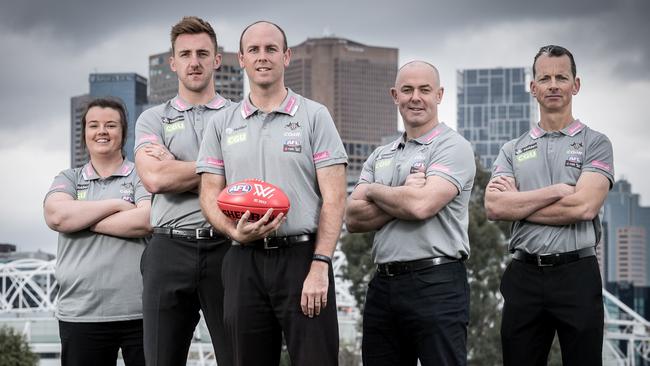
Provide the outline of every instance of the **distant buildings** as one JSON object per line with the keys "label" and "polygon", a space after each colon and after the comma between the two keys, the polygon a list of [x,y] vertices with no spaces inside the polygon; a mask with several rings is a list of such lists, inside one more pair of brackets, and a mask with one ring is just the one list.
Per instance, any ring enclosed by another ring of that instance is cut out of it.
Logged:
{"label": "distant buildings", "polygon": [[[7,263],[17,260],[22,259],[38,259],[46,261],[49,261],[55,258],[55,256],[51,254],[39,250],[35,252],[16,252],[16,245],[12,244],[4,243],[0,243],[0,264]],[[1,305],[0,309],[2,309]]]}
{"label": "distant buildings", "polygon": [[605,261],[608,265],[604,269],[607,282],[616,282],[627,281],[639,286],[650,284],[650,272],[647,268],[650,261],[649,239],[650,233],[650,207],[639,206],[640,195],[631,192],[631,185],[626,179],[619,179],[609,193],[604,206],[603,224],[604,230]]}
{"label": "distant buildings", "polygon": [[398,49],[370,46],[342,38],[325,37],[323,38],[311,38],[291,48],[293,52],[291,62],[285,73],[285,84],[295,92],[325,105],[330,111],[349,157],[348,174],[348,181],[351,185],[356,182],[366,159],[381,142],[382,137],[393,135],[397,132],[397,111],[389,91],[394,84],[398,66]]}
{"label": "distant buildings", "polygon": [[494,68],[492,69],[466,69],[457,71],[457,131],[471,142],[474,151],[479,157],[483,169],[490,170],[503,144],[508,141],[520,136],[530,129],[531,125],[537,121],[537,102],[526,89],[527,69],[523,68]]}

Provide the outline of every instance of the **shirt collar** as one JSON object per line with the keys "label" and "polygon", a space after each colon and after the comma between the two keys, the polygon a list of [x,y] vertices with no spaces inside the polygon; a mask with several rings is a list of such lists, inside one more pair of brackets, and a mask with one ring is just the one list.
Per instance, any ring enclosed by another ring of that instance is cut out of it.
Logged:
{"label": "shirt collar", "polygon": [[[298,109],[300,102],[301,98],[289,88],[287,88],[287,95],[282,103],[272,112],[275,112],[289,115],[294,116]],[[243,118],[246,119],[252,115],[259,110],[250,100],[250,94],[241,102],[241,113]]]}
{"label": "shirt collar", "polygon": [[[576,118],[570,125],[559,131],[563,134],[567,136],[574,136],[584,129],[585,125]],[[538,124],[532,128],[529,134],[531,138],[536,139],[541,137],[547,134],[548,132],[541,128]]]}
{"label": "shirt collar", "polygon": [[561,130],[562,133],[568,136],[574,136],[584,129],[585,125],[577,119],[576,119],[568,126]]}
{"label": "shirt collar", "polygon": [[[84,165],[82,171],[82,175],[85,180],[94,180],[102,178],[96,171],[92,165],[91,161],[90,161]],[[122,177],[128,176],[134,168],[134,163],[133,163],[125,159],[122,164],[111,176],[115,176]]]}
{"label": "shirt collar", "polygon": [[427,145],[431,143],[437,137],[447,130],[449,128],[442,122],[440,122],[433,128],[429,131],[423,135],[413,140],[418,143],[422,145]]}
{"label": "shirt collar", "polygon": [[[195,106],[191,104],[182,99],[178,94],[170,102],[173,108],[180,112],[184,112],[191,109]],[[217,110],[224,107],[227,103],[226,99],[218,94],[216,94],[214,98],[204,106],[210,109]]]}

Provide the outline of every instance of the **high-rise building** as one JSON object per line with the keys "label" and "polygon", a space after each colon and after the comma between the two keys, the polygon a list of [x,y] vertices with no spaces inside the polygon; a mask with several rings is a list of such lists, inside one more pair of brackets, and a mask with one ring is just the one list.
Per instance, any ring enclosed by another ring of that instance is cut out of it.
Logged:
{"label": "high-rise building", "polygon": [[[174,97],[178,91],[178,79],[176,73],[171,70],[169,63],[169,59],[171,55],[171,50],[162,53],[149,56],[149,103],[154,105],[162,103]],[[235,102],[242,101],[244,92],[244,84],[243,71],[239,65],[237,53],[229,52],[224,52],[223,48],[219,47],[219,52],[222,56],[222,62],[220,67],[214,75],[215,83],[215,90],[222,96]]]}
{"label": "high-rise building", "polygon": [[616,238],[617,263],[616,282],[627,282],[632,283],[636,286],[646,286],[646,233],[644,227],[637,227],[629,226],[627,227],[621,227],[617,229]]}
{"label": "high-rise building", "polygon": [[604,207],[603,222],[606,259],[605,277],[608,282],[630,281],[627,279],[621,279],[620,274],[624,272],[623,267],[627,267],[627,274],[631,273],[630,265],[625,258],[621,256],[621,251],[625,249],[619,246],[627,247],[632,246],[636,248],[642,246],[645,252],[636,259],[644,261],[640,264],[645,270],[645,283],[650,285],[650,270],[646,269],[650,261],[650,250],[647,249],[650,244],[650,207],[640,206],[640,199],[639,195],[631,192],[631,185],[626,179],[621,179],[614,184],[607,197]]}
{"label": "high-rise building", "polygon": [[349,157],[348,174],[348,183],[356,182],[360,174],[364,161],[381,142],[382,137],[393,135],[397,132],[397,112],[389,91],[394,84],[398,66],[398,49],[370,46],[345,39],[332,37],[312,38],[292,47],[292,60],[285,73],[285,84],[295,92],[325,105],[330,111]]}
{"label": "high-rise building", "polygon": [[490,169],[504,143],[525,133],[537,119],[537,102],[526,89],[527,81],[527,68],[495,68],[491,69],[466,69],[457,71],[457,131],[471,142],[474,152],[478,155],[483,169]]}
{"label": "high-rise building", "polygon": [[82,130],[81,121],[82,115],[87,105],[92,99],[91,95],[86,94],[84,95],[76,96],[71,98],[71,108],[70,112],[71,120],[71,127],[70,131],[71,135],[71,160],[70,165],[72,168],[81,166],[88,161],[88,155],[82,144]]}

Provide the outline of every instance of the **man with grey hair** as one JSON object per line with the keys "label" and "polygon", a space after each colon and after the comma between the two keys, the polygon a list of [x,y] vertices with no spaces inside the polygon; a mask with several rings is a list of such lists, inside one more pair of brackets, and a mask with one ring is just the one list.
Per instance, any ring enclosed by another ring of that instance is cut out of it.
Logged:
{"label": "man with grey hair", "polygon": [[492,179],[486,188],[485,205],[489,219],[513,221],[509,249],[513,258],[504,273],[501,284],[504,303],[501,331],[504,365],[546,365],[549,351],[556,331],[562,348],[563,365],[602,365],[603,313],[602,285],[595,249],[601,234],[599,212],[614,181],[612,145],[606,136],[591,129],[572,116],[572,97],[581,90],[573,55],[562,46],[543,46],[534,58],[531,92],[540,104],[540,122],[527,133],[505,144],[493,166]]}
{"label": "man with grey hair", "polygon": [[416,365],[419,358],[422,365],[466,365],[467,326],[469,317],[469,289],[464,261],[469,256],[468,223],[468,205],[476,168],[470,143],[438,119],[438,108],[445,89],[440,86],[439,73],[435,67],[423,61],[412,61],[399,70],[394,87],[390,91],[404,121],[405,133],[392,143],[377,148],[365,162],[358,184],[349,198],[346,213],[346,224],[350,232],[376,231],[371,255],[378,268],[369,285],[364,311],[362,348],[364,365]]}

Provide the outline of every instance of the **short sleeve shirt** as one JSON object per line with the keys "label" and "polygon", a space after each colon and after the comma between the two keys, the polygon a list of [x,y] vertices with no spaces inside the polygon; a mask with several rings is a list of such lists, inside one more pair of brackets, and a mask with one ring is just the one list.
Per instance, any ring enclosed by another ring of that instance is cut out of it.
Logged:
{"label": "short sleeve shirt", "polygon": [[[560,131],[548,132],[537,126],[521,137],[504,144],[493,166],[492,177],[503,176],[514,177],[519,191],[528,191],[543,188],[554,184],[563,183],[575,186],[582,172],[596,172],[604,175],[610,182],[610,188],[614,181],[613,153],[611,143],[605,135],[590,128],[578,120],[576,120]],[[524,220],[513,222],[509,251],[513,252],[518,249],[534,254],[561,253],[596,246],[600,228],[600,218],[590,221],[583,221],[568,225],[551,226],[533,223]]]}
{"label": "short sleeve shirt", "polygon": [[284,236],[316,232],[322,203],[322,199],[316,177],[316,170],[333,164],[347,164],[347,156],[333,121],[326,107],[288,90],[287,97],[277,109],[269,113],[264,113],[253,105],[247,98],[238,104],[215,116],[204,137],[197,163],[197,172],[224,175],[228,184],[249,178],[261,179],[282,189],[288,196],[291,206],[286,221],[278,230],[277,235]]}
{"label": "short sleeve shirt", "polygon": [[[136,123],[135,136],[135,151],[152,142],[164,145],[174,155],[177,160],[186,161],[196,161],[201,141],[208,121],[231,102],[218,95],[206,105],[192,105],[184,101],[178,96],[165,103],[147,110],[141,114]],[[169,193],[155,194],[152,202],[151,221],[153,227],[193,228],[209,226],[200,209],[198,194],[191,192],[184,192],[180,193]]]}
{"label": "short sleeve shirt", "polygon": [[407,261],[444,256],[456,258],[467,258],[470,253],[468,234],[468,206],[476,168],[473,152],[470,143],[443,123],[439,123],[436,127],[417,139],[406,140],[404,135],[392,143],[376,149],[366,161],[359,179],[359,184],[377,183],[393,187],[404,185],[407,175],[421,171],[427,176],[438,176],[452,183],[460,193],[435,215],[425,220],[403,220],[395,218],[384,225],[375,235],[371,256],[375,263],[385,263],[397,261]]}
{"label": "short sleeve shirt", "polygon": [[[62,321],[79,322],[97,322],[130,320],[142,318],[142,280],[139,264],[146,242],[145,238],[122,238],[95,233],[86,229],[73,233],[59,233],[58,239],[57,262],[55,274],[59,287],[56,317]],[[90,162],[80,168],[65,170],[55,177],[46,197],[55,192],[63,192],[80,201],[94,201],[119,198],[135,204],[143,200],[150,200],[150,195],[144,188],[135,170],[133,163],[125,160],[120,168],[110,177],[102,178],[97,174]]]}

